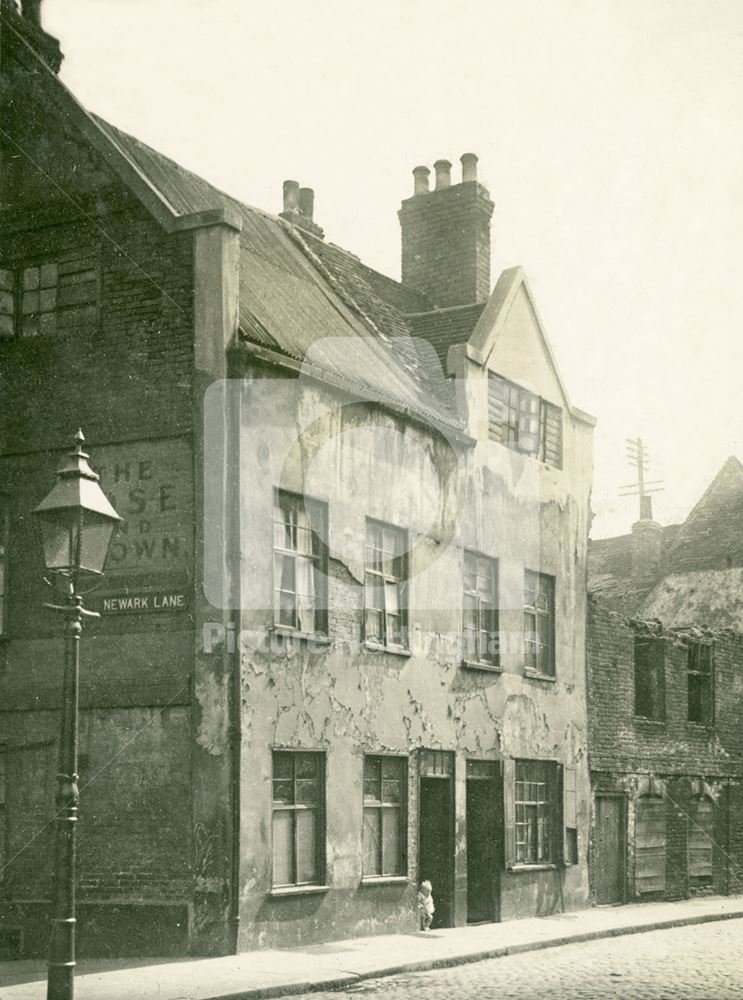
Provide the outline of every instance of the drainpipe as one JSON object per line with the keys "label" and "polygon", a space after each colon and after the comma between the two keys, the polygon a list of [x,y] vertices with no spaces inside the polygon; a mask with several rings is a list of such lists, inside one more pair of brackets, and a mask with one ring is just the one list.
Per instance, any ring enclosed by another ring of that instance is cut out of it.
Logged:
{"label": "drainpipe", "polygon": [[[233,606],[237,608],[231,616],[234,648],[231,652],[231,684],[229,702],[230,714],[231,784],[231,859],[229,909],[229,945],[232,953],[237,955],[239,945],[241,882],[241,761],[242,739],[242,672],[240,635],[242,629],[241,574],[242,564],[240,518],[230,517],[230,550],[236,554],[231,565]],[[235,400],[234,393],[228,409],[228,434],[230,463],[228,471],[230,491],[233,499],[232,511],[240,511],[240,407],[240,393]]]}

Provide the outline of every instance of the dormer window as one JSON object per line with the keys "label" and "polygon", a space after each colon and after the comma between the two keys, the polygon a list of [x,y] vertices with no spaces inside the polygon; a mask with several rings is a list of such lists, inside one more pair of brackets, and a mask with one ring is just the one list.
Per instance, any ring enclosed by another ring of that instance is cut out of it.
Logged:
{"label": "dormer window", "polygon": [[562,409],[523,387],[490,372],[488,379],[488,404],[489,438],[511,449],[534,457],[558,468],[562,468]]}

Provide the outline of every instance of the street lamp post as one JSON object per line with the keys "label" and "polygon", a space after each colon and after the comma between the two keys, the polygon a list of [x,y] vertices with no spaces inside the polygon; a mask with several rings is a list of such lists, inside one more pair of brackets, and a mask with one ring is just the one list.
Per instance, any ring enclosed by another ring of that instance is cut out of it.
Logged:
{"label": "street lamp post", "polygon": [[75,831],[78,815],[79,798],[77,766],[78,746],[78,693],[79,649],[83,618],[97,615],[83,607],[80,583],[102,575],[113,531],[120,518],[101,490],[98,475],[89,467],[87,454],[82,451],[84,436],[79,430],[72,451],[68,453],[58,471],[56,484],[34,512],[40,519],[46,569],[64,588],[64,603],[44,605],[63,614],[65,643],[59,764],[55,802],[55,835],[51,934],[48,970],[47,1000],[71,1000],[74,996],[75,947]]}

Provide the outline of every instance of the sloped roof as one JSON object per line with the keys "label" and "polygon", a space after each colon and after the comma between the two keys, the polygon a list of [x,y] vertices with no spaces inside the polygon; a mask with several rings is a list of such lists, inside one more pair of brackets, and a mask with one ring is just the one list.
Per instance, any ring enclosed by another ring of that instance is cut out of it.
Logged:
{"label": "sloped roof", "polygon": [[736,457],[730,456],[682,525],[668,554],[666,568],[669,573],[680,573],[708,569],[721,569],[733,566],[743,566],[743,466]]}
{"label": "sloped roof", "polygon": [[669,626],[685,626],[697,624],[713,627],[730,627],[743,632],[743,567],[734,567],[729,569],[696,571],[668,575],[658,583],[643,603],[641,613],[643,617],[659,619]]}
{"label": "sloped roof", "polygon": [[456,344],[467,343],[486,305],[484,302],[416,313],[407,317],[412,333],[430,344],[437,354],[442,370],[447,372],[447,360],[449,348]]}
{"label": "sloped roof", "polygon": [[[461,431],[463,424],[455,409],[453,394],[426,362],[398,307],[419,307],[425,300],[362,264],[358,258],[305,232],[278,217],[238,201],[145,144],[95,116],[95,121],[146,177],[178,216],[223,207],[237,214],[241,220],[240,299],[240,332],[243,337],[301,362],[311,352],[314,363],[368,398],[399,406],[437,424]],[[314,350],[318,340],[322,340],[321,351]]]}

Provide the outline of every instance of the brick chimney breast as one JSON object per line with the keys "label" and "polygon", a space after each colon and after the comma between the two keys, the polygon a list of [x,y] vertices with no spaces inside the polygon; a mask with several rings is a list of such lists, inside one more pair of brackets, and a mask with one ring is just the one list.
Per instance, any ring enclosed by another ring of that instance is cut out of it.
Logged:
{"label": "brick chimney breast", "polygon": [[494,206],[488,191],[477,179],[477,157],[469,152],[462,156],[462,183],[451,185],[451,164],[447,159],[435,162],[436,185],[434,190],[428,191],[428,169],[420,166],[414,169],[414,195],[403,201],[398,214],[402,232],[402,283],[426,296],[434,307],[448,307],[485,301],[490,293],[490,222]]}

